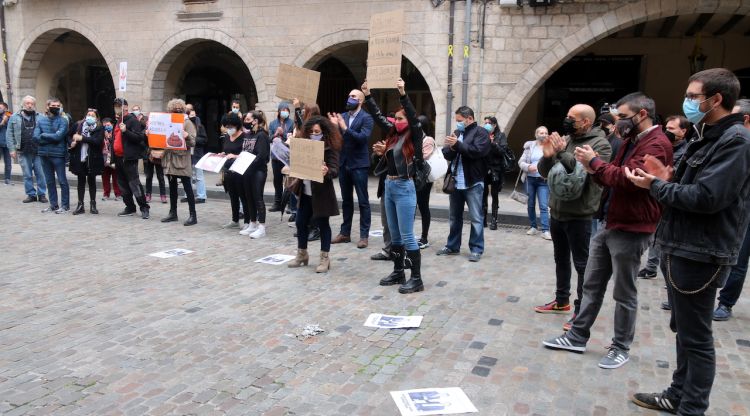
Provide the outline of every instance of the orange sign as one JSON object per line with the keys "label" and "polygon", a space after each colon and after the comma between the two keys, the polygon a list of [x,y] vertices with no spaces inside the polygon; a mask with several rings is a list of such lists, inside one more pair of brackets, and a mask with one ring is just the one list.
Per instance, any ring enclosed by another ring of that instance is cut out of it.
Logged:
{"label": "orange sign", "polygon": [[181,113],[161,113],[153,112],[149,113],[148,128],[149,132],[148,139],[148,144],[150,148],[164,149],[183,150],[187,149],[186,143],[183,137],[183,131],[186,115]]}

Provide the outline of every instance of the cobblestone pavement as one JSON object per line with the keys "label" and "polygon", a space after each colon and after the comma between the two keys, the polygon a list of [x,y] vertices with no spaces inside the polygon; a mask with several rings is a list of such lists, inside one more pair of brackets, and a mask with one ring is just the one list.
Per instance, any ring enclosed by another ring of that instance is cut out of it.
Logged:
{"label": "cobblestone pavement", "polygon": [[[487,252],[480,263],[468,263],[465,250],[459,257],[438,257],[434,255],[447,233],[447,223],[436,222],[431,231],[433,246],[424,251],[425,293],[399,296],[395,287],[379,287],[377,281],[389,272],[389,263],[369,261],[380,242],[372,238],[370,249],[358,250],[354,244],[333,245],[333,268],[329,274],[314,274],[312,266],[296,270],[252,262],[272,253],[293,253],[293,230],[270,213],[267,238],[255,241],[218,227],[228,219],[229,205],[220,200],[198,206],[199,225],[187,228],[178,223],[162,224],[157,220],[167,212],[167,205],[153,204],[151,220],[115,217],[123,204],[113,201],[99,202],[100,216],[40,214],[41,204],[22,204],[22,185],[10,187],[0,186],[2,259],[0,266],[0,414],[11,416],[44,414],[67,415],[398,415],[388,391],[412,388],[457,386],[463,389],[483,415],[657,415],[630,404],[627,397],[635,391],[657,391],[667,386],[674,364],[673,336],[668,329],[668,314],[658,308],[665,295],[662,279],[638,282],[640,297],[639,321],[630,363],[614,371],[596,367],[612,334],[612,300],[608,297],[584,355],[543,349],[541,340],[559,334],[567,316],[534,314],[531,307],[550,300],[554,291],[552,243],[510,228],[487,232]],[[709,415],[750,415],[750,303],[745,296],[735,308],[735,319],[715,325],[718,371]],[[425,315],[422,327],[414,330],[379,330],[362,327],[370,312]],[[157,260],[148,253],[182,247],[196,252],[182,257]],[[318,324],[327,332],[301,341],[293,336],[309,324]],[[318,242],[311,243],[311,256],[318,257]],[[181,220],[187,216],[185,203],[179,206]],[[334,219],[334,234],[341,220]]]}

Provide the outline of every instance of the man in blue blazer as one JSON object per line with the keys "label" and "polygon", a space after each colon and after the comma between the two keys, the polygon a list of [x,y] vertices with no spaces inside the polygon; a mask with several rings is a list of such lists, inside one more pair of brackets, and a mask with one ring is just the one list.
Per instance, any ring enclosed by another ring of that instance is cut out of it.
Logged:
{"label": "man in blue blazer", "polygon": [[343,137],[343,146],[339,159],[339,179],[342,197],[343,222],[339,234],[331,241],[334,244],[351,242],[351,232],[353,212],[353,191],[356,191],[359,206],[360,220],[360,239],[357,248],[366,248],[368,244],[368,239],[371,222],[371,213],[368,192],[368,173],[370,165],[368,146],[374,123],[373,118],[367,112],[362,110],[365,95],[357,89],[351,91],[347,100],[346,108],[347,112],[343,114],[333,113],[328,114],[329,119],[334,125],[338,126]]}

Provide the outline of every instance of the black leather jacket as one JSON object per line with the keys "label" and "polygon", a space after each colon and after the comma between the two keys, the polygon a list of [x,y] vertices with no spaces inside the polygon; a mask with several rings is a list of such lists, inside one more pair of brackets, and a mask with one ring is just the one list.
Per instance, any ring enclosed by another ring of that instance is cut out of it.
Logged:
{"label": "black leather jacket", "polygon": [[712,126],[703,125],[703,137],[689,143],[672,181],[653,180],[650,192],[664,206],[661,220],[656,231],[656,242],[664,253],[702,262],[719,265],[734,265],[750,219],[750,132],[742,126],[742,114],[733,114],[725,117]]}
{"label": "black leather jacket", "polygon": [[[410,100],[407,94],[399,98],[400,103],[404,110],[409,123],[410,133],[410,139],[413,145],[415,158],[422,158],[422,142],[424,135],[421,124],[417,118],[416,110]],[[365,104],[368,112],[372,115],[374,120],[383,130],[387,134],[393,128],[393,124],[382,113],[371,95],[366,97]],[[374,175],[379,176],[388,170],[386,157],[381,157],[374,171]],[[414,174],[414,168],[413,161],[406,161],[407,165],[402,171],[408,171],[411,178]]]}

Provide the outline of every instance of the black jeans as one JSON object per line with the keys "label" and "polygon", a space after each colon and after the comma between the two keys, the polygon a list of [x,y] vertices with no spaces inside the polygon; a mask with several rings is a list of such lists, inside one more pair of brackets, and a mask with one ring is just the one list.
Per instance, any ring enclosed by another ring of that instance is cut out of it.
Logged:
{"label": "black jeans", "polygon": [[332,233],[329,220],[329,217],[318,217],[313,219],[312,197],[308,195],[302,194],[296,216],[296,222],[298,245],[298,249],[307,249],[308,243],[308,227],[310,223],[314,221],[319,228],[320,232],[321,252],[330,252]]}
{"label": "black jeans", "polygon": [[145,199],[143,187],[140,182],[138,171],[138,160],[125,160],[120,157],[115,157],[117,180],[123,200],[129,211],[136,211],[135,201],[141,209],[146,208],[150,208]]}
{"label": "black jeans", "polygon": [[160,195],[166,195],[164,174],[162,164],[155,164],[151,163],[148,159],[144,159],[144,169],[146,176],[146,182],[145,187],[147,195],[152,193],[152,186],[154,171],[156,171],[157,180],[159,185],[159,189]]}
{"label": "black jeans", "polygon": [[[718,288],[724,284],[731,268],[727,266],[720,266],[695,261],[663,253],[661,260],[662,273],[667,277],[668,298],[672,306],[671,312],[670,327],[676,334],[676,356],[677,364],[674,372],[671,386],[667,389],[667,396],[679,401],[678,415],[703,415],[709,405],[709,398],[715,376],[716,365],[714,340],[712,333],[712,323],[714,300]],[[683,291],[697,291],[713,278],[715,279],[707,288],[694,294],[681,293],[670,283],[670,276],[677,287]]]}
{"label": "black jeans", "polygon": [[[243,176],[232,171],[226,171],[224,174],[225,185],[230,197],[231,213],[233,222],[239,222],[239,213],[240,201],[244,199]],[[249,220],[248,207],[244,205],[243,214],[246,223]]]}
{"label": "black jeans", "polygon": [[79,203],[83,203],[85,195],[85,190],[87,183],[89,189],[90,201],[95,201],[96,197],[96,175],[88,173],[89,174],[85,174],[77,175],[77,194]]}
{"label": "black jeans", "polygon": [[417,206],[420,213],[422,229],[421,230],[421,239],[427,241],[431,220],[431,214],[429,205],[431,192],[434,183],[427,183],[422,189],[416,192],[417,202]]}
{"label": "black jeans", "polygon": [[553,245],[554,257],[556,265],[556,300],[559,305],[568,305],[571,292],[571,254],[573,259],[573,265],[578,275],[576,292],[577,298],[574,302],[574,313],[578,313],[582,297],[584,276],[589,253],[589,244],[591,232],[591,219],[579,220],[561,221],[551,218],[550,229]]}
{"label": "black jeans", "polygon": [[178,188],[177,180],[180,179],[187,199],[190,215],[195,214],[195,196],[192,188],[191,177],[183,176],[167,175],[169,180],[170,211],[176,214],[177,210]]}
{"label": "black jeans", "polygon": [[485,178],[485,185],[483,196],[483,212],[486,213],[488,212],[488,198],[491,193],[492,198],[491,211],[492,215],[496,215],[498,211],[499,207],[499,193],[502,189],[502,179],[493,182],[493,175],[489,174]]}
{"label": "black jeans", "polygon": [[245,222],[253,221],[257,221],[264,225],[266,217],[266,210],[263,195],[263,191],[267,176],[267,171],[248,168],[243,176],[243,194],[244,196],[243,205],[248,213],[245,217]]}
{"label": "black jeans", "polygon": [[273,177],[274,195],[274,205],[280,205],[282,200],[283,190],[283,175],[281,171],[285,165],[280,160],[272,159],[271,161]]}

